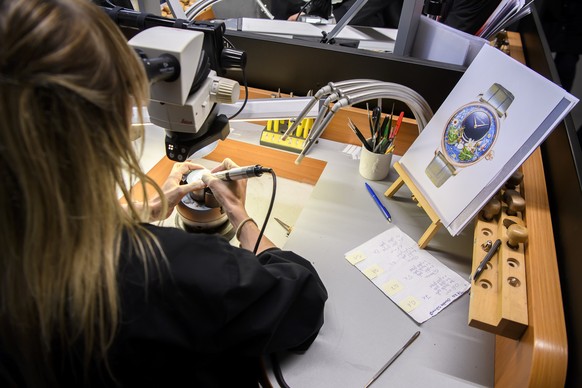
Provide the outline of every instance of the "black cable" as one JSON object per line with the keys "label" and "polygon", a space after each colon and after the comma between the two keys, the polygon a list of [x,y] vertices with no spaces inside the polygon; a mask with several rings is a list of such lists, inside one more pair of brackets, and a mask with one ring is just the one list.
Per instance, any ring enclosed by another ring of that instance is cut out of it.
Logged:
{"label": "black cable", "polygon": [[234,114],[230,117],[227,119],[231,120],[237,116],[244,108],[245,107],[248,100],[249,93],[248,88],[245,68],[243,67],[242,69],[243,83],[245,91],[245,98],[243,103],[240,109]]}
{"label": "black cable", "polygon": [[[273,169],[269,168],[262,168],[261,172],[267,172],[271,174],[273,183],[273,187],[271,199],[267,213],[254,249],[253,252],[256,254],[259,246],[271,213],[274,204],[274,200],[276,195],[276,175]],[[277,357],[275,353],[271,353],[270,356],[271,366],[277,382],[281,388],[291,388],[284,379],[280,365]],[[268,382],[268,376],[267,379]]]}
{"label": "black cable", "polygon": [[284,379],[278,358],[276,354],[274,353],[273,352],[270,356],[271,365],[276,379],[281,388],[290,388],[290,386],[288,385]]}
{"label": "black cable", "polygon": [[260,356],[262,357],[259,357],[259,380],[258,378],[259,387],[264,388],[273,388],[273,387],[270,381],[267,371],[266,361],[264,356]]}
{"label": "black cable", "polygon": [[257,253],[259,245],[267,225],[273,207],[276,194],[276,175],[272,168],[265,168],[263,167],[261,171],[266,172],[271,174],[273,183],[273,187],[271,199],[267,213],[261,229],[255,246],[253,252],[255,254]]}

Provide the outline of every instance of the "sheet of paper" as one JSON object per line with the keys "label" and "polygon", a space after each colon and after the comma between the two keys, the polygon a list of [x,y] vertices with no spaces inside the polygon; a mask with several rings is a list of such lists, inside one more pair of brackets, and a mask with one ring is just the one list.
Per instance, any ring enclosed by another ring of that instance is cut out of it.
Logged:
{"label": "sheet of paper", "polygon": [[444,265],[427,251],[419,248],[416,242],[394,225],[391,228],[345,254],[345,258],[359,270],[396,304],[416,321],[421,323],[436,315],[447,306],[466,292],[471,285],[456,273]]}

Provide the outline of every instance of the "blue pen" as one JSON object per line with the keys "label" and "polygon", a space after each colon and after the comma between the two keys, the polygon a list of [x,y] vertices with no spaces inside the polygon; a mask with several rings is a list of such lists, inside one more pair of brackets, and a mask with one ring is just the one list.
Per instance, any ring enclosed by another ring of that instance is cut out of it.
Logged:
{"label": "blue pen", "polygon": [[368,183],[364,183],[368,191],[382,212],[386,219],[390,222],[391,222],[391,216],[387,209],[386,208],[381,202],[373,190],[369,185]]}

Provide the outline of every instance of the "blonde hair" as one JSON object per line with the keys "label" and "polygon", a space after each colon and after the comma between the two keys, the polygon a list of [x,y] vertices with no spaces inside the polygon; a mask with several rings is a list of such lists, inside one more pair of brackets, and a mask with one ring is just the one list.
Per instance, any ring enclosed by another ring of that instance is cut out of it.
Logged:
{"label": "blonde hair", "polygon": [[3,251],[0,255],[0,346],[19,364],[21,375],[30,377],[29,385],[38,386],[51,378],[51,349],[55,346],[66,349],[81,341],[85,364],[104,357],[115,336],[119,313],[117,271],[122,234],[126,231],[138,244],[141,254],[154,253],[151,237],[145,238],[136,209],[130,205],[127,213],[118,203],[119,189],[130,204],[129,186],[140,183],[142,195],[146,195],[145,184],[152,184],[161,196],[161,190],[141,170],[130,137],[131,110],[133,106],[141,107],[148,99],[148,82],[141,63],[119,30],[103,11],[87,0],[0,0],[0,156],[0,246]]}

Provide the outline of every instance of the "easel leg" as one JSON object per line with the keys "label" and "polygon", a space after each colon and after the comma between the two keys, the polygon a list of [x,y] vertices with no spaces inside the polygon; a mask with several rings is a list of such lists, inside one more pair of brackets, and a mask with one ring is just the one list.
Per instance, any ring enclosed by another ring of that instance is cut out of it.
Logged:
{"label": "easel leg", "polygon": [[399,175],[397,179],[388,189],[384,194],[387,197],[391,197],[405,184],[407,185],[418,204],[428,215],[432,222],[428,228],[418,241],[418,246],[422,249],[424,249],[437,232],[442,224],[440,219],[438,216],[430,206],[424,197],[414,184],[405,171],[397,161],[393,167]]}
{"label": "easel leg", "polygon": [[395,193],[397,191],[401,188],[404,183],[404,179],[403,181],[402,177],[399,177],[388,189],[384,194],[387,197],[392,197]]}
{"label": "easel leg", "polygon": [[421,237],[418,242],[419,248],[423,249],[427,246],[429,242],[432,238],[437,232],[442,224],[439,220],[433,222]]}

